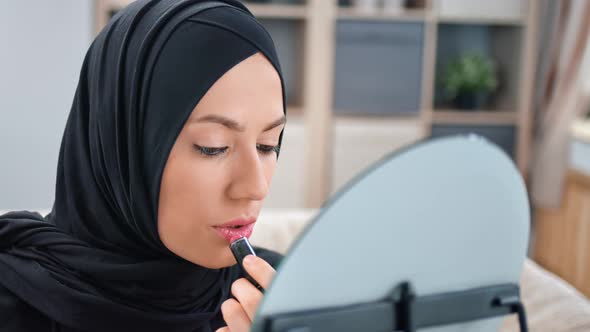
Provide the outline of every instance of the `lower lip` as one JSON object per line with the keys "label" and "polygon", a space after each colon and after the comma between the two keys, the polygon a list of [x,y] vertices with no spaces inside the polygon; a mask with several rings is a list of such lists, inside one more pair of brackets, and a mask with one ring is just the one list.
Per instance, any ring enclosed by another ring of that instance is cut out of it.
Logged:
{"label": "lower lip", "polygon": [[239,228],[223,227],[213,227],[216,232],[223,238],[227,240],[230,243],[242,237],[250,238],[253,230],[254,222],[245,226]]}

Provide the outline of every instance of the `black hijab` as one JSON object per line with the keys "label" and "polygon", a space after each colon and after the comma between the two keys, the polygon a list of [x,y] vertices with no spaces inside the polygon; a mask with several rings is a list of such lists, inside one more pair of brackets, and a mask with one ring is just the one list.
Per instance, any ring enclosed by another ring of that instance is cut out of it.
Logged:
{"label": "black hijab", "polygon": [[77,88],[61,144],[57,172],[56,194],[52,211],[46,216],[27,211],[11,212],[0,216],[0,283],[20,298],[50,318],[71,328],[102,331],[209,331],[208,323],[219,311],[222,302],[227,299],[235,268],[210,269],[193,264],[173,254],[162,244],[157,231],[157,211],[161,177],[169,153],[188,116],[213,83],[235,65],[258,52],[262,52],[280,74],[283,91],[283,109],[285,113],[285,86],[275,48],[270,36],[243,4],[234,0],[139,0],[118,12],[94,40],[85,56]]}

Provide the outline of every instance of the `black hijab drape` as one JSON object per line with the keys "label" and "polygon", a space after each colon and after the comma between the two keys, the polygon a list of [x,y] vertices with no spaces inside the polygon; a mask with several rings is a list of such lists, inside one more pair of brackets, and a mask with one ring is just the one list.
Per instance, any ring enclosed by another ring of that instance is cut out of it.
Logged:
{"label": "black hijab drape", "polygon": [[55,321],[72,328],[101,331],[208,331],[207,323],[219,312],[222,301],[227,298],[234,268],[210,269],[195,265],[174,255],[160,241],[157,230],[157,211],[161,176],[169,153],[184,123],[196,105],[213,83],[235,65],[257,52],[263,52],[279,73],[283,87],[283,108],[285,112],[285,86],[274,45],[269,34],[239,1],[160,0],[146,1],[139,0],[118,12],[92,43],[85,57],[73,103],[64,133],[59,154],[55,200],[52,211],[46,216],[27,211],[11,212],[0,216],[0,283],[19,297]]}

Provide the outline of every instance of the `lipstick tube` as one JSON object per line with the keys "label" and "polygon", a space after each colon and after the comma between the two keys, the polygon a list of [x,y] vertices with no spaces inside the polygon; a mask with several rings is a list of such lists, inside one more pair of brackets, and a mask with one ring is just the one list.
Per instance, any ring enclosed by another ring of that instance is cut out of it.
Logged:
{"label": "lipstick tube", "polygon": [[244,274],[247,280],[248,280],[259,290],[264,294],[264,289],[250,276],[243,266],[243,261],[244,257],[250,254],[257,256],[254,250],[246,237],[242,237],[230,243],[230,248],[237,262]]}

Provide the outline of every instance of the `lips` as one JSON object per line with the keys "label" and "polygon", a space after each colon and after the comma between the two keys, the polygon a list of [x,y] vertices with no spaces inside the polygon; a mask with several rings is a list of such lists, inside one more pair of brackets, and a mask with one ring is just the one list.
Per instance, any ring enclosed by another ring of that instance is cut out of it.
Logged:
{"label": "lips", "polygon": [[247,225],[236,228],[230,227],[214,227],[214,229],[222,238],[226,239],[229,244],[236,240],[242,237],[250,238],[253,230],[254,223],[252,223]]}
{"label": "lips", "polygon": [[215,227],[225,227],[240,226],[244,226],[255,222],[256,220],[256,218],[238,218],[240,219],[236,219],[232,220],[220,225],[216,225]]}
{"label": "lips", "polygon": [[256,218],[249,218],[245,219],[241,218],[243,219],[238,219],[227,222],[221,225],[215,226],[213,227],[217,234],[228,241],[230,243],[242,237],[248,238],[251,236]]}

